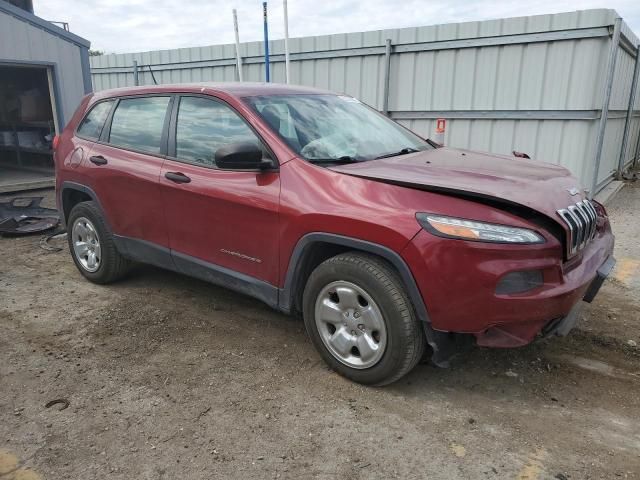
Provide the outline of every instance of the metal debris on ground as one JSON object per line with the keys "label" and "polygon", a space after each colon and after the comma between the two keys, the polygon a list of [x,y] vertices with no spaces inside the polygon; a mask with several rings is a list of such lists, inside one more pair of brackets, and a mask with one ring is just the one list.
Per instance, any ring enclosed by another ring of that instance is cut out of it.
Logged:
{"label": "metal debris on ground", "polygon": [[67,399],[61,398],[53,400],[52,400],[45,404],[45,408],[49,408],[57,404],[61,404],[62,406],[57,410],[60,411],[64,410],[69,407],[70,403]]}
{"label": "metal debris on ground", "polygon": [[67,234],[66,230],[62,229],[63,230],[57,230],[49,234],[42,237],[40,241],[40,248],[41,248],[47,251],[54,252],[58,252],[63,250],[63,247],[55,246],[49,243],[50,240],[55,239],[66,238]]}
{"label": "metal debris on ground", "polygon": [[44,197],[18,197],[4,202],[0,201],[0,235],[22,235],[44,231],[55,227],[60,222],[60,215],[56,209],[45,208],[40,205]]}

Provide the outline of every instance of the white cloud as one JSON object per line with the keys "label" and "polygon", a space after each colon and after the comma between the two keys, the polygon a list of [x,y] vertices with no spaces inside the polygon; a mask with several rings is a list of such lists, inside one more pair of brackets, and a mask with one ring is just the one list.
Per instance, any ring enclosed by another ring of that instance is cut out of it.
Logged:
{"label": "white cloud", "polygon": [[[69,22],[71,31],[93,42],[91,48],[116,53],[233,43],[232,8],[238,8],[241,41],[263,40],[262,2],[258,0],[195,0],[180,2],[173,0],[34,0],[36,14],[46,19]],[[291,37],[427,25],[569,11],[591,8],[612,8],[617,10],[631,28],[640,36],[640,0],[613,0],[605,4],[600,0],[540,0],[536,2],[475,0],[398,0],[289,0],[289,31]],[[282,0],[269,1],[269,30],[271,39],[283,38]]]}

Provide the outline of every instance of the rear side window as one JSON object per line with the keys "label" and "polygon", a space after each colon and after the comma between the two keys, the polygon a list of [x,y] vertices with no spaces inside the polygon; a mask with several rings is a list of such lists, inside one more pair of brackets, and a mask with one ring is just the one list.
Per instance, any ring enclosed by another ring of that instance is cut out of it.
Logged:
{"label": "rear side window", "polygon": [[94,140],[99,138],[106,119],[113,105],[113,101],[106,101],[96,104],[84,118],[77,130],[77,134],[82,137]]}
{"label": "rear side window", "polygon": [[146,97],[140,98],[121,99],[113,115],[109,139],[109,143],[114,145],[155,154],[160,154],[162,133],[167,107],[170,101],[170,97]]}
{"label": "rear side window", "polygon": [[179,105],[176,130],[176,157],[181,160],[210,167],[215,167],[215,151],[221,147],[233,143],[249,141],[261,146],[261,142],[241,117],[229,107],[221,103],[201,97],[182,97]]}

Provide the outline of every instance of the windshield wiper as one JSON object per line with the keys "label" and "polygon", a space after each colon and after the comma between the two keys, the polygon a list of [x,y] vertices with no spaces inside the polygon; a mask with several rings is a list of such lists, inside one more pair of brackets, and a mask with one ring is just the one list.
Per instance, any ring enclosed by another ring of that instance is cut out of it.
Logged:
{"label": "windshield wiper", "polygon": [[307,160],[311,163],[317,164],[336,163],[359,163],[359,161],[353,157],[349,156],[344,156],[337,158],[317,158]]}
{"label": "windshield wiper", "polygon": [[399,151],[382,155],[379,156],[374,159],[379,159],[392,157],[412,153],[418,152],[420,150],[410,147],[405,147]]}

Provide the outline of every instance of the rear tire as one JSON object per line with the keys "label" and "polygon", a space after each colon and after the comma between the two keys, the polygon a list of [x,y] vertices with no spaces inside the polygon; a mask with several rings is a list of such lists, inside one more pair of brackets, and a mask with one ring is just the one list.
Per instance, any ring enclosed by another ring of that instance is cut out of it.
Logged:
{"label": "rear tire", "polygon": [[409,372],[420,360],[425,350],[426,341],[423,329],[416,316],[403,284],[394,268],[381,258],[360,252],[347,252],[328,259],[317,267],[310,275],[303,294],[303,316],[307,331],[314,345],[328,365],[338,373],[358,383],[379,386],[394,382]]}
{"label": "rear tire", "polygon": [[104,284],[113,282],[123,277],[128,273],[130,266],[130,261],[121,256],[117,250],[111,233],[108,228],[100,210],[93,200],[79,203],[73,207],[67,220],[68,231],[67,235],[69,247],[73,260],[81,274],[93,283]]}

